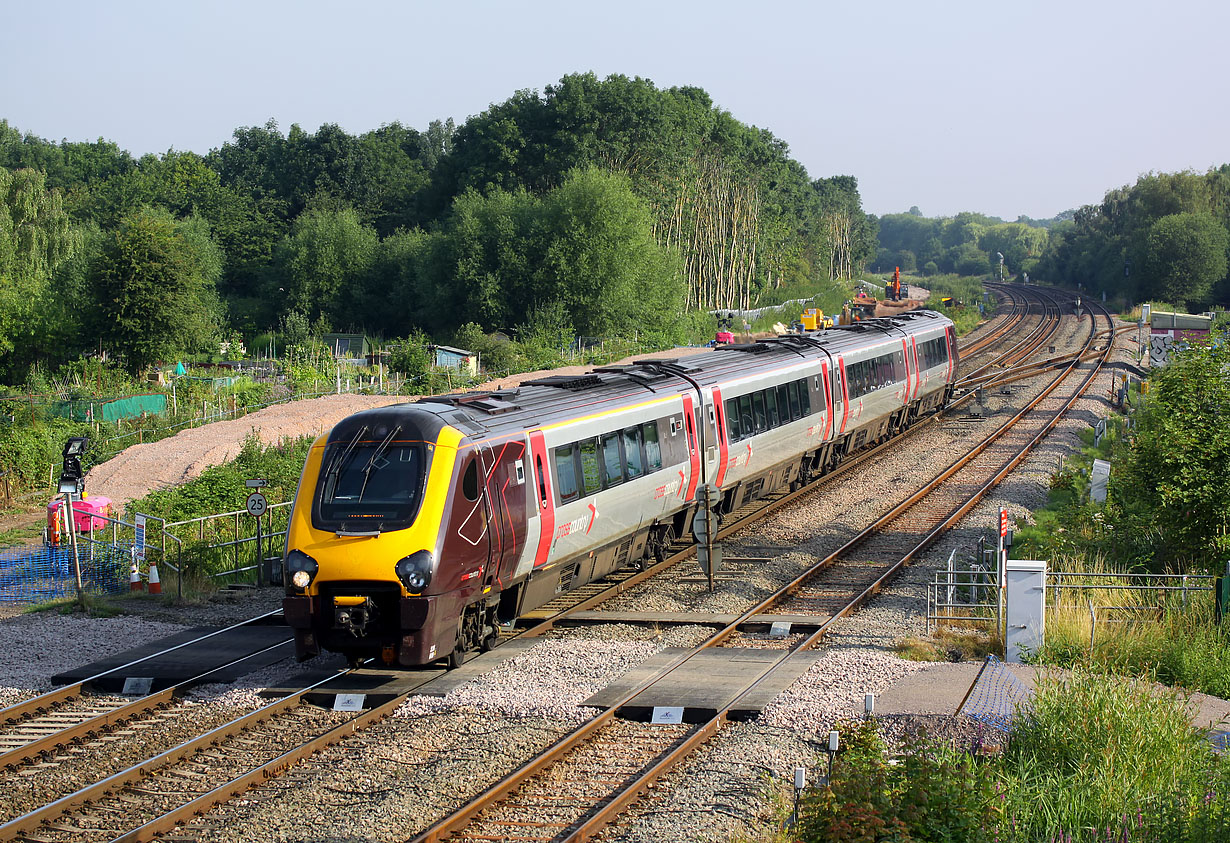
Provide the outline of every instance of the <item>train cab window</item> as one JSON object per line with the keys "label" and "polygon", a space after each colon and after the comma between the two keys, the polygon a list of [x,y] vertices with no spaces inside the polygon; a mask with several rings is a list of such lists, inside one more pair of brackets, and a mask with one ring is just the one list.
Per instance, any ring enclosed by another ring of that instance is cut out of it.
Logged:
{"label": "train cab window", "polygon": [[[576,449],[574,445],[567,445],[555,449],[555,457],[558,489],[562,504],[578,499],[580,494],[578,487],[574,454]],[[545,499],[545,488],[543,491]]]}
{"label": "train cab window", "polygon": [[752,402],[755,430],[760,432],[766,429],[766,413],[763,393],[757,392],[752,395]]}
{"label": "train cab window", "polygon": [[775,389],[770,388],[764,391],[767,417],[767,424],[770,429],[779,427],[782,423],[778,408],[777,393]]}
{"label": "train cab window", "polygon": [[598,445],[596,440],[591,439],[579,443],[581,462],[581,472],[584,485],[584,495],[593,494],[601,489],[601,475],[598,454]]}
{"label": "train cab window", "polygon": [[641,476],[644,472],[643,458],[641,448],[640,427],[629,427],[622,430],[623,446],[625,461],[625,476],[630,480]]}
{"label": "train cab window", "polygon": [[601,436],[601,448],[603,475],[605,480],[604,487],[608,488],[622,483],[624,479],[624,469],[620,446],[620,434],[612,433]]}
{"label": "train cab window", "polygon": [[462,492],[467,500],[473,502],[477,501],[479,497],[479,490],[478,469],[477,460],[471,457],[466,468],[465,468],[462,480]]}
{"label": "train cab window", "polygon": [[730,442],[735,442],[741,440],[741,437],[737,398],[731,398],[726,400],[725,405],[725,418],[728,430],[728,437]]}
{"label": "train cab window", "polygon": [[651,472],[662,468],[662,462],[658,426],[656,421],[646,423],[641,426],[641,430],[645,452],[646,468]]}

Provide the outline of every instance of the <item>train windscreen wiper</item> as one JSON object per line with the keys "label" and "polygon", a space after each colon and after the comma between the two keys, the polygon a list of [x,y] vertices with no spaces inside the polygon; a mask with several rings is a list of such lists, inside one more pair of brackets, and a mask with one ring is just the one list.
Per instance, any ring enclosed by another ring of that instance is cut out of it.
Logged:
{"label": "train windscreen wiper", "polygon": [[371,476],[372,471],[384,467],[376,465],[377,461],[381,459],[383,454],[401,429],[401,425],[397,425],[378,446],[373,452],[363,469],[364,475],[364,480],[359,493],[358,500],[362,501],[366,488]]}
{"label": "train windscreen wiper", "polygon": [[323,498],[330,501],[333,496],[333,492],[336,488],[337,479],[344,465],[348,462],[358,443],[369,428],[365,425],[360,428],[342,453],[334,459],[325,476],[325,486]]}

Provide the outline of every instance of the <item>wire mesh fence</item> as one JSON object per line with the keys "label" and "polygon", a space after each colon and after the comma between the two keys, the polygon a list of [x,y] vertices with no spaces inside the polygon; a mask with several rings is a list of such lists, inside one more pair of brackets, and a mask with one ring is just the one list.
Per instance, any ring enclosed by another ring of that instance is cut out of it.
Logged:
{"label": "wire mesh fence", "polygon": [[[76,596],[76,580],[73,569],[73,556],[70,548],[43,547],[11,548],[0,551],[0,602],[40,602]],[[83,591],[88,594],[119,594],[126,589],[133,556],[132,546],[123,544],[97,544],[90,553],[80,556]]]}

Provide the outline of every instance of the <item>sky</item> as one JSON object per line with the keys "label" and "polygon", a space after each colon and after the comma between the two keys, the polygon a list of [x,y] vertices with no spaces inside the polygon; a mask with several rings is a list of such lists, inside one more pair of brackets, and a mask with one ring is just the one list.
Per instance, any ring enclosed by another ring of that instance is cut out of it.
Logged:
{"label": "sky", "polygon": [[1224,48],[1230,9],[1225,0],[1019,2],[920,0],[778,2],[745,0],[588,2],[362,2],[183,0],[37,3],[0,0],[0,116],[16,128],[53,141],[107,139],[136,155],[177,150],[204,153],[229,141],[235,129],[275,120],[284,132],[295,122],[308,131],[333,122],[355,135],[395,121],[422,130],[434,119],[463,121],[523,89],[540,91],[570,72],[649,78],[659,87],[698,86],[738,120],[767,129],[784,141],[813,178],[854,175],[868,213],[897,213],[916,205],[929,217],[974,210],[1014,221],[1019,215],[1041,218],[1100,200],[1106,192],[1151,171],[1204,170],[1230,161],[1230,64]]}

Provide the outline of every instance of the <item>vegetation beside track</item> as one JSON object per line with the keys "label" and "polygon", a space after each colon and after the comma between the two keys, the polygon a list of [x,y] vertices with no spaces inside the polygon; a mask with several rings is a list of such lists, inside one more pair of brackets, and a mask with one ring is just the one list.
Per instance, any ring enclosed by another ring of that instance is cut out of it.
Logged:
{"label": "vegetation beside track", "polygon": [[1230,762],[1214,753],[1204,734],[1192,725],[1184,696],[1153,685],[1091,672],[1078,671],[1040,681],[1031,707],[1017,718],[1010,741],[1000,750],[1001,733],[991,730],[965,746],[953,746],[918,734],[891,750],[872,721],[838,725],[844,747],[836,757],[831,781],[804,792],[797,825],[788,838],[809,843],[995,841],[1001,843],[1139,841],[1210,843],[1230,835]]}

